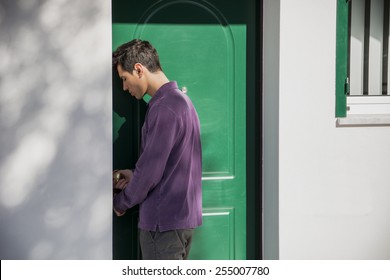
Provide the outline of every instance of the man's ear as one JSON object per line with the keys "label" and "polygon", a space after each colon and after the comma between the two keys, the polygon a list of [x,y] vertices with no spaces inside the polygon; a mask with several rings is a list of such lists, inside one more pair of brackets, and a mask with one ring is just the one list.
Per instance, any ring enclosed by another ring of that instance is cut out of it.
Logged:
{"label": "man's ear", "polygon": [[135,70],[139,78],[141,78],[144,72],[144,69],[142,64],[138,63],[137,62],[134,66],[134,70]]}

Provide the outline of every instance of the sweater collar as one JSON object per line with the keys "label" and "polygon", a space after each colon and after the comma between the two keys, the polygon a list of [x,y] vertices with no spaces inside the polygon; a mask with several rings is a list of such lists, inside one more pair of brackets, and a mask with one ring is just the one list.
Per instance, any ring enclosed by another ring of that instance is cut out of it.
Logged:
{"label": "sweater collar", "polygon": [[156,101],[160,99],[165,95],[163,94],[170,91],[173,89],[178,89],[177,83],[176,81],[172,81],[163,85],[157,90],[155,94],[151,99],[149,102],[149,106],[156,102]]}

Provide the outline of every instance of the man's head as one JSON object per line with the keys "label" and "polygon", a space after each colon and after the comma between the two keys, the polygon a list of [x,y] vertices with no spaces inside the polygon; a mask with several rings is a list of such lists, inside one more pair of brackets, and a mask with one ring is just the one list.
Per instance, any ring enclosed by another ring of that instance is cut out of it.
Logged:
{"label": "man's head", "polygon": [[138,39],[135,39],[118,47],[113,53],[112,61],[113,67],[116,67],[119,75],[123,82],[123,90],[128,91],[137,99],[141,99],[146,92],[147,88],[147,82],[145,79],[145,71],[152,73],[154,73],[162,70],[156,49],[147,41],[143,41]]}
{"label": "man's head", "polygon": [[122,69],[126,71],[131,73],[134,69],[135,64],[138,63],[142,64],[145,67],[152,73],[158,71],[162,71],[158,55],[156,50],[148,41],[138,40],[140,39],[135,39],[120,46],[113,53],[113,67],[118,67],[116,66],[121,65]]}

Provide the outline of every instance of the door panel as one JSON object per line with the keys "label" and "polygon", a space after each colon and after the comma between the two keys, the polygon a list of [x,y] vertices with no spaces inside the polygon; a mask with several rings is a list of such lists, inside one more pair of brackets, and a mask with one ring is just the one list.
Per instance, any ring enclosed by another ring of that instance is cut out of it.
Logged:
{"label": "door panel", "polygon": [[[113,170],[118,169],[130,169],[135,168],[135,164],[138,158],[139,150],[139,142],[141,131],[141,127],[146,109],[146,104],[142,102],[138,102],[127,93],[122,90],[122,81],[119,77],[115,69],[113,71]],[[124,216],[118,217],[113,214],[113,259],[138,259],[140,255],[138,241],[138,205],[128,211]]]}
{"label": "door panel", "polygon": [[247,82],[246,69],[247,50],[246,43],[247,25],[236,21],[228,22],[234,13],[240,14],[240,9],[244,14],[245,5],[235,5],[235,10],[227,9],[229,1],[160,1],[156,2],[148,0],[138,20],[119,23],[113,23],[113,48],[134,38],[138,38],[150,41],[158,50],[162,66],[169,79],[178,81],[179,87],[185,87],[198,112],[200,118],[203,159],[203,174],[202,178],[203,196],[203,225],[195,231],[190,259],[246,259],[246,161],[246,86]]}

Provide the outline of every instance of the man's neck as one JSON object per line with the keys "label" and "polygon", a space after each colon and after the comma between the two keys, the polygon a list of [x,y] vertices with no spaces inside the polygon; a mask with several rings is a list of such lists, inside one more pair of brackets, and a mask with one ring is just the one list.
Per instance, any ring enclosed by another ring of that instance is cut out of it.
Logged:
{"label": "man's neck", "polygon": [[149,75],[148,79],[149,85],[147,91],[148,94],[153,97],[159,88],[165,84],[169,82],[169,80],[166,76],[162,71],[160,71],[153,73],[149,73]]}

